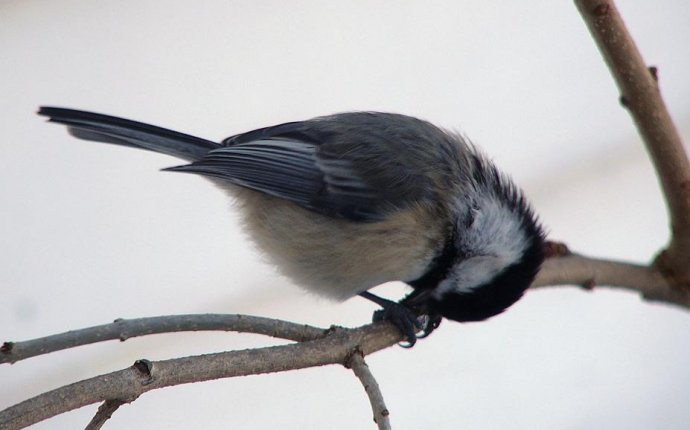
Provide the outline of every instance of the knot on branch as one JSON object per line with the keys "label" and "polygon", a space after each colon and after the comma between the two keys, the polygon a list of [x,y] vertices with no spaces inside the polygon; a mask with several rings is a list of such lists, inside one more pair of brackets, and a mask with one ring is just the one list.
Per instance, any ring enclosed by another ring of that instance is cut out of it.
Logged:
{"label": "knot on branch", "polygon": [[154,369],[154,364],[152,361],[145,359],[141,359],[136,361],[132,366],[133,369],[137,371],[139,375],[143,376],[142,385],[149,385],[154,381],[154,377],[153,373]]}
{"label": "knot on branch", "polygon": [[546,258],[552,258],[565,256],[571,254],[570,250],[566,244],[562,242],[552,241],[549,240],[544,243],[544,254]]}
{"label": "knot on branch", "polygon": [[592,9],[592,14],[596,17],[602,17],[607,15],[610,11],[610,7],[607,3],[602,3],[597,5]]}
{"label": "knot on branch", "polygon": [[14,346],[14,342],[8,341],[6,342],[4,342],[0,348],[0,353],[5,354],[10,354],[12,351]]}
{"label": "knot on branch", "polygon": [[675,291],[690,296],[690,270],[688,270],[690,264],[686,267],[681,267],[681,270],[675,265],[673,260],[669,257],[669,253],[667,249],[663,249],[654,259],[653,264]]}
{"label": "knot on branch", "polygon": [[364,355],[365,356],[363,352],[359,346],[357,346],[349,352],[345,358],[343,365],[348,369],[352,369],[354,364],[353,362],[356,360],[363,359]]}

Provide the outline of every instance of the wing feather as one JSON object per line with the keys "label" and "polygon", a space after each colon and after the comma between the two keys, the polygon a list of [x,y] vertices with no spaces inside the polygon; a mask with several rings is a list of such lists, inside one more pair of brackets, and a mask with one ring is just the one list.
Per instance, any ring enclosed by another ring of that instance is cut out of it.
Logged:
{"label": "wing feather", "polygon": [[[166,170],[196,173],[221,179],[231,183],[291,201],[297,204],[328,216],[340,217],[355,221],[365,222],[381,220],[391,211],[429,197],[424,191],[434,188],[423,182],[431,180],[424,169],[425,163],[414,155],[428,153],[428,148],[423,152],[408,151],[413,146],[423,144],[410,130],[426,127],[432,132],[442,133],[439,129],[415,119],[398,115],[374,113],[351,113],[300,122],[286,123],[233,136],[222,141],[222,147],[211,150],[200,159],[189,164],[171,168]],[[390,121],[399,121],[400,128],[389,128]],[[401,154],[393,166],[391,154]]]}

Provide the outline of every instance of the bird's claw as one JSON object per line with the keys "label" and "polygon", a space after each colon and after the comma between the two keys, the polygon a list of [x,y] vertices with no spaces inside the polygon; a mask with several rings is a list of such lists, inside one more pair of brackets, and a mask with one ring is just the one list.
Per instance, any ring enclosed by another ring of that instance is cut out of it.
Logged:
{"label": "bird's claw", "polygon": [[397,305],[395,306],[391,306],[375,311],[373,317],[373,322],[382,321],[388,321],[398,328],[407,340],[407,344],[401,344],[401,346],[408,348],[413,346],[416,343],[417,337],[416,333],[423,328],[416,314],[409,309],[401,305]]}
{"label": "bird's claw", "polygon": [[425,338],[430,335],[433,331],[439,327],[442,320],[441,316],[437,314],[433,314],[429,315],[424,315],[419,318],[424,318],[425,322],[423,325],[422,333],[416,336],[418,340],[419,339]]}
{"label": "bird's claw", "polygon": [[[403,305],[396,303],[374,312],[373,319],[374,322],[381,321],[388,321],[398,328],[405,337],[406,341],[399,344],[401,347],[410,348],[414,346],[417,340],[426,337],[439,326],[441,319],[440,315],[419,315],[414,311]],[[419,335],[417,333],[421,331]]]}

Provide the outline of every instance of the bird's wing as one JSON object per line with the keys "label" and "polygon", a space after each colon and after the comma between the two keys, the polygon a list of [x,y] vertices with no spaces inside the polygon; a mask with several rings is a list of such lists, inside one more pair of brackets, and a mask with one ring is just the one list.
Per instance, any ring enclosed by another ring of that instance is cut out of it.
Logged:
{"label": "bird's wing", "polygon": [[225,139],[222,148],[211,150],[202,158],[190,164],[167,169],[211,176],[238,185],[291,201],[301,206],[325,215],[363,222],[380,220],[389,212],[424,198],[425,182],[429,180],[418,168],[418,162],[401,153],[393,162],[390,150],[404,150],[401,142],[364,133],[329,128],[327,122],[311,121],[288,123],[252,131]]}

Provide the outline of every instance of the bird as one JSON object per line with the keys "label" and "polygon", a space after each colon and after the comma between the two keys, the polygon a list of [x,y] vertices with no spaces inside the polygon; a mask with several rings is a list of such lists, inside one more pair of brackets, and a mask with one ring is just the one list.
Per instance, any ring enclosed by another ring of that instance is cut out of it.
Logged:
{"label": "bird", "polygon": [[[49,122],[65,125],[75,138],[159,152],[184,160],[185,164],[168,167],[164,171],[198,174],[212,181],[234,199],[241,215],[244,230],[279,271],[307,290],[339,302],[359,295],[381,306],[372,319],[393,322],[410,347],[437,328],[443,318],[459,322],[482,321],[501,313],[518,301],[535,278],[545,257],[545,230],[522,190],[467,138],[418,118],[400,114],[369,111],[346,112],[275,125],[238,134],[216,142],[140,122],[92,112],[56,107],[40,107],[38,114],[47,117]],[[374,295],[369,289],[390,281],[403,281],[412,291],[397,302]]]}

